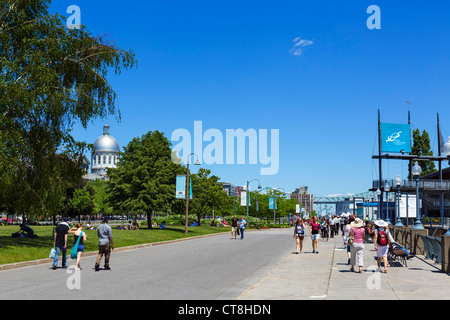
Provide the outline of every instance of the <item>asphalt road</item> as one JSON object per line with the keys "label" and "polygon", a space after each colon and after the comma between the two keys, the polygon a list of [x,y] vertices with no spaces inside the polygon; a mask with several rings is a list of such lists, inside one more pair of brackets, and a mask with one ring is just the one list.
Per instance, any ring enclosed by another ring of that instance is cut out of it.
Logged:
{"label": "asphalt road", "polygon": [[[296,249],[291,229],[281,229],[279,230],[256,231],[246,232],[244,240],[232,240],[229,232],[225,234],[132,250],[112,253],[110,265],[112,270],[94,271],[95,257],[84,257],[81,262],[82,270],[78,272],[68,269],[51,270],[49,265],[40,265],[4,271],[0,271],[0,299],[41,300],[69,300],[73,299],[84,300],[128,300],[222,300],[235,299],[271,268]],[[68,264],[75,264],[69,257]]]}

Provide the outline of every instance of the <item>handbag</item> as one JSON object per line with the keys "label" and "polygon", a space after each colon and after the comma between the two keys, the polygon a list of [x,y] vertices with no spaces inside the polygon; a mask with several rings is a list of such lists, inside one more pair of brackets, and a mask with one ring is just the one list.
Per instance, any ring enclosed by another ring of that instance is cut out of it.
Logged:
{"label": "handbag", "polygon": [[351,246],[352,244],[353,246],[354,241],[354,237],[349,237],[348,242],[347,240],[347,244]]}
{"label": "handbag", "polygon": [[52,248],[50,252],[49,258],[52,259],[54,259],[56,254],[56,252],[55,248]]}
{"label": "handbag", "polygon": [[77,241],[71,251],[71,259],[76,259],[78,254],[78,246],[83,233],[84,232],[81,232],[77,240]]}

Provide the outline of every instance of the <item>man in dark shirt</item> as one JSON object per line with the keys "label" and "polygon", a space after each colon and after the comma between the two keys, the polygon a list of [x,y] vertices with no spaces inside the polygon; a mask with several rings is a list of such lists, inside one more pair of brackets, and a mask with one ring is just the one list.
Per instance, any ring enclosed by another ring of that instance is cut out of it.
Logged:
{"label": "man in dark shirt", "polygon": [[33,237],[34,235],[34,230],[27,225],[25,224],[20,224],[20,230],[16,233],[23,236],[24,237]]}
{"label": "man in dark shirt", "polygon": [[62,268],[66,268],[66,262],[67,244],[68,232],[70,228],[68,224],[68,220],[67,218],[63,218],[62,220],[57,226],[55,231],[54,240],[55,255],[53,264],[52,269],[56,271],[57,267],[58,259],[60,252],[62,252]]}

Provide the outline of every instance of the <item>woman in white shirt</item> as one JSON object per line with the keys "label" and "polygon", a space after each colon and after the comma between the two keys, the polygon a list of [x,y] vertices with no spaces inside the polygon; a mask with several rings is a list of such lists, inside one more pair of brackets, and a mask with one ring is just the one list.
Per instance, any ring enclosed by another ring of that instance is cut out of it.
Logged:
{"label": "woman in white shirt", "polygon": [[344,223],[345,225],[343,229],[343,237],[344,245],[346,246],[348,261],[348,265],[350,264],[351,256],[351,247],[348,243],[349,237],[350,237],[351,227],[350,223],[354,221],[354,218],[352,214],[348,219],[346,218]]}

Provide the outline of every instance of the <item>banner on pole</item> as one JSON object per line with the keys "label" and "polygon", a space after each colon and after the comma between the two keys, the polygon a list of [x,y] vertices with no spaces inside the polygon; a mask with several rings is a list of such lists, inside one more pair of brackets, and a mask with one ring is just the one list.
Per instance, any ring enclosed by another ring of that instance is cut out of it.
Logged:
{"label": "banner on pole", "polygon": [[410,124],[381,123],[381,146],[382,152],[411,153],[411,147]]}
{"label": "banner on pole", "polygon": [[176,199],[185,199],[186,185],[186,176],[184,175],[177,175],[176,180]]}
{"label": "banner on pole", "polygon": [[274,206],[276,210],[277,208],[277,204],[276,199],[273,198],[275,197],[269,197],[269,209],[274,209]]}
{"label": "banner on pole", "polygon": [[[247,206],[247,192],[245,191],[241,191],[241,206]],[[249,198],[249,206],[251,206],[251,201],[250,201],[251,199]]]}
{"label": "banner on pole", "polygon": [[[176,199],[186,199],[186,175],[177,175],[176,180]],[[189,199],[192,199],[193,195],[192,194],[192,180],[190,177],[190,190]]]}

